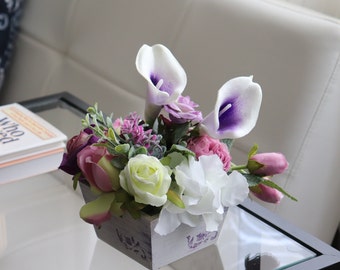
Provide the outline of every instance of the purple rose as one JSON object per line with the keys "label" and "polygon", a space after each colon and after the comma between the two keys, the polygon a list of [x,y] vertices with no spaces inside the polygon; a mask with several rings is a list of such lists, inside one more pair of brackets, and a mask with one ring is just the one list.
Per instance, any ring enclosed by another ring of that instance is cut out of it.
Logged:
{"label": "purple rose", "polygon": [[88,128],[87,128],[83,130],[77,135],[68,140],[66,148],[67,152],[63,154],[63,159],[59,167],[59,169],[60,169],[69,174],[74,175],[81,171],[80,170],[77,164],[77,156],[78,152],[82,150],[85,147],[92,144],[97,142],[99,138],[94,135],[92,130]]}
{"label": "purple rose", "polygon": [[180,124],[189,121],[191,121],[195,123],[198,123],[202,121],[202,114],[200,111],[196,111],[195,108],[199,106],[198,105],[192,101],[191,101],[189,96],[183,97],[185,96],[180,96],[177,100],[177,101],[170,103],[164,106],[164,109],[169,115],[170,120],[174,123]]}
{"label": "purple rose", "polygon": [[77,156],[78,160],[78,165],[82,173],[91,186],[101,191],[106,192],[114,191],[120,189],[119,178],[119,170],[112,165],[111,160],[115,157],[109,153],[106,147],[89,145],[79,152]]}
{"label": "purple rose", "polygon": [[261,154],[256,154],[252,156],[249,158],[247,166],[249,171],[253,174],[261,176],[270,176],[283,173],[287,168],[288,167],[288,163],[284,155],[280,153],[259,153]]}

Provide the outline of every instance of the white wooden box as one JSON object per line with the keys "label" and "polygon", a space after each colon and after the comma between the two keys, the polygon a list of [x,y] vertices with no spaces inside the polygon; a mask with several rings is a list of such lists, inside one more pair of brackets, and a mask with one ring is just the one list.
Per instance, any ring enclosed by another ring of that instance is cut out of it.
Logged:
{"label": "white wooden box", "polygon": [[[152,216],[145,214],[139,219],[133,218],[127,213],[121,217],[113,217],[108,221],[102,224],[100,228],[94,226],[98,238],[120,251],[149,269],[158,269],[206,247],[216,242],[219,235],[219,231],[215,232],[206,232],[204,222],[198,226],[193,228],[183,224],[173,232],[165,236],[161,236],[153,231],[158,219],[158,215]],[[86,202],[94,199],[95,197],[86,184],[80,183],[82,193]]]}

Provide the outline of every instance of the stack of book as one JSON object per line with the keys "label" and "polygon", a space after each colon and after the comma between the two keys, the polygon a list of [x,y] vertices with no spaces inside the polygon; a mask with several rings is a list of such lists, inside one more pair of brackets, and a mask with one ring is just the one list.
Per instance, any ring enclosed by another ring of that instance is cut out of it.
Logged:
{"label": "stack of book", "polygon": [[65,143],[67,139],[65,134],[36,114],[17,103],[0,106],[0,184],[17,180],[48,172],[57,169],[62,159],[62,156],[65,149]]}

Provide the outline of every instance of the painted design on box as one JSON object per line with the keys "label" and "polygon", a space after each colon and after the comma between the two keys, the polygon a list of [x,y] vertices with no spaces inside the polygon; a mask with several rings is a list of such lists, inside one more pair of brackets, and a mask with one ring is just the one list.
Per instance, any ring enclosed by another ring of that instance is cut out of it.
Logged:
{"label": "painted design on box", "polygon": [[135,240],[135,239],[133,236],[125,235],[117,229],[116,228],[116,232],[118,237],[120,241],[125,247],[128,250],[133,251],[136,255],[140,255],[140,256],[143,260],[150,261],[151,261],[151,256],[150,252],[148,252],[142,247],[141,246],[139,241]]}
{"label": "painted design on box", "polygon": [[194,249],[201,245],[202,244],[212,241],[217,238],[218,232],[216,231],[214,232],[201,232],[196,235],[193,236],[189,235],[186,237],[188,246],[190,249]]}

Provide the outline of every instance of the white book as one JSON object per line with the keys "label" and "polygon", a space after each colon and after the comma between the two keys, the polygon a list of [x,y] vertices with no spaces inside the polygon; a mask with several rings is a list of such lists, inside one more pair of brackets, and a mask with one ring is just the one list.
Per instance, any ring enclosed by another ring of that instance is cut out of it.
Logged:
{"label": "white book", "polygon": [[21,105],[16,103],[0,106],[0,183],[6,183],[10,181],[17,180],[57,169],[62,159],[62,155],[65,148],[66,135],[51,124],[36,114],[30,111]]}

